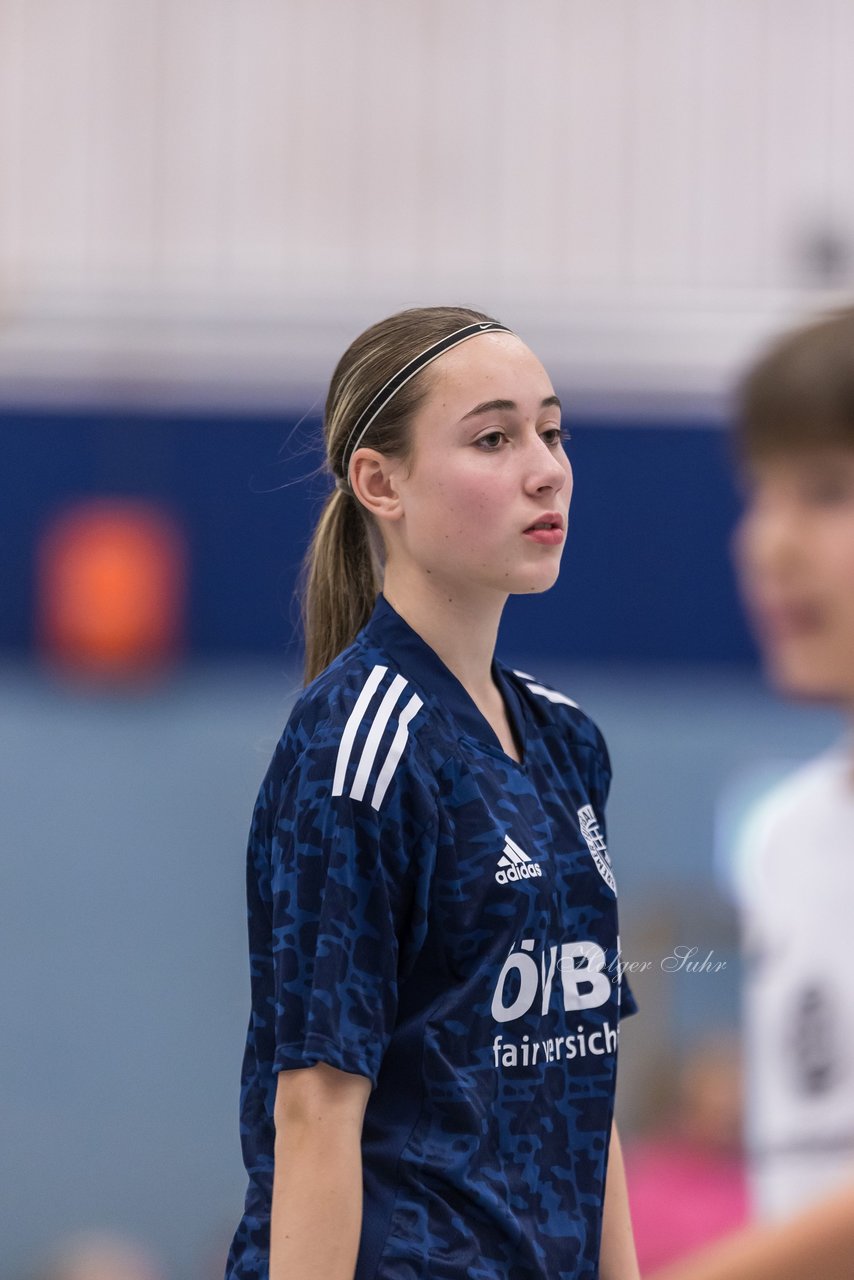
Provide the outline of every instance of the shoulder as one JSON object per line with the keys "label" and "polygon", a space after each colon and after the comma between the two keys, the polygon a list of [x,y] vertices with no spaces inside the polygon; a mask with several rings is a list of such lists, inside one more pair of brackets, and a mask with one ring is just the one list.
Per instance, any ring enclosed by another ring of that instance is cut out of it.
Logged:
{"label": "shoulder", "polygon": [[429,753],[429,722],[423,698],[381,652],[358,639],[301,692],[293,707],[270,769],[279,779],[294,773],[313,793],[334,800],[340,797],[363,803],[376,812],[388,808],[405,792],[411,804],[417,793],[433,790]]}
{"label": "shoulder", "polygon": [[787,867],[801,867],[805,836],[814,855],[813,841],[809,839],[817,815],[822,813],[839,786],[841,772],[844,767],[842,757],[834,752],[828,752],[793,771],[773,785],[751,804],[741,821],[735,840],[735,859],[736,889],[743,902],[781,890],[788,877]]}
{"label": "shoulder", "polygon": [[748,814],[745,829],[755,837],[767,838],[803,825],[815,811],[816,806],[824,804],[838,783],[842,762],[837,753],[829,752],[796,769],[774,785],[757,801]]}
{"label": "shoulder", "polygon": [[528,708],[534,721],[543,728],[554,727],[568,745],[594,752],[610,773],[610,761],[605,740],[597,724],[579,705],[572,697],[529,673],[509,668],[502,664],[501,669],[506,679],[513,685]]}

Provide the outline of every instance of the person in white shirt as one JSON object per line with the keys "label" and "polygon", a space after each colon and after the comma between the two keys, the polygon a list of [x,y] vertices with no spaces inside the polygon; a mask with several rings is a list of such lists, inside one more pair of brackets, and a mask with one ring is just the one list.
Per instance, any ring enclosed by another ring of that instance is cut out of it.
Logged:
{"label": "person in white shirt", "polygon": [[[762,800],[744,827],[741,856],[746,968],[747,1133],[756,1224],[657,1274],[653,1280],[848,1280],[854,1277],[854,961],[854,736],[795,773]],[[735,539],[735,553],[744,600],[772,683],[788,696],[836,705],[854,729],[854,307],[833,314],[779,339],[750,370],[741,387],[737,439],[746,491],[745,511]]]}

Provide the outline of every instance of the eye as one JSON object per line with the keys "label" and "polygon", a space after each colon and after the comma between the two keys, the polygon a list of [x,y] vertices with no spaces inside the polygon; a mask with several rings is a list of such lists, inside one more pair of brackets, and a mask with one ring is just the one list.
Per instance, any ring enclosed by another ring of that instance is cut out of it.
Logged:
{"label": "eye", "polygon": [[571,439],[571,435],[568,430],[559,426],[554,426],[546,428],[540,432],[540,436],[549,448],[560,448]]}
{"label": "eye", "polygon": [[559,427],[551,427],[541,431],[541,436],[546,443],[552,447],[556,447],[568,442],[571,438],[571,433],[566,429]]}
{"label": "eye", "polygon": [[506,437],[503,431],[496,429],[481,436],[475,441],[476,445],[484,451],[491,452],[498,451]]}
{"label": "eye", "polygon": [[803,477],[801,491],[805,500],[814,506],[833,506],[850,502],[854,496],[854,484],[851,477],[842,472],[827,471],[808,473]]}

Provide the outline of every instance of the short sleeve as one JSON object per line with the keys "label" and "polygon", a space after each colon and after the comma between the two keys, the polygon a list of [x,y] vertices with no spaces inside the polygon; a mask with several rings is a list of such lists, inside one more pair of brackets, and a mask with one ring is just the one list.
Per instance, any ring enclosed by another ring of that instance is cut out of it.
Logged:
{"label": "short sleeve", "polygon": [[627,978],[623,975],[620,986],[620,994],[619,1015],[621,1021],[625,1018],[638,1013],[638,1006],[635,998]]}
{"label": "short sleeve", "polygon": [[[592,765],[588,782],[588,786],[592,802],[599,821],[600,829],[607,842],[606,805],[610,789],[612,774],[611,761],[605,740],[597,726],[593,725],[595,733],[595,750],[592,754]],[[621,1020],[638,1013],[638,1005],[626,975],[622,973],[619,986],[619,1016]]]}
{"label": "short sleeve", "polygon": [[269,830],[275,1032],[274,1071],[310,1066],[320,1061],[375,1081],[397,1016],[399,986],[415,962],[425,938],[436,843],[436,805],[412,764],[400,767],[379,808],[346,794],[333,796],[334,750],[309,742],[282,777]]}
{"label": "short sleeve", "polygon": [[596,725],[591,720],[589,724],[593,734],[593,748],[591,752],[591,765],[587,783],[593,805],[597,812],[603,833],[605,829],[605,810],[610,790],[612,775],[612,767],[609,753],[604,737]]}

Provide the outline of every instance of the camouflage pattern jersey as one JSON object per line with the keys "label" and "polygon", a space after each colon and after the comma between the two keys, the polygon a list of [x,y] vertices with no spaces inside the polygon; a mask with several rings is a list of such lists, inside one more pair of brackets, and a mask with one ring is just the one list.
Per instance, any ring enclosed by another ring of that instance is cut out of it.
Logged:
{"label": "camouflage pattern jersey", "polygon": [[611,775],[606,747],[596,725],[566,696],[496,661],[493,669],[522,751],[521,764],[509,757],[462,685],[381,595],[370,620],[353,644],[306,688],[295,705],[258,796],[250,834],[247,876],[252,1003],[241,1090],[241,1136],[249,1183],[244,1213],[229,1254],[227,1280],[267,1280],[274,1143],[273,1106],[278,1072],[322,1062],[368,1078],[372,1085],[362,1135],[364,1210],[355,1280],[596,1280],[620,1019],[636,1009],[620,970],[615,881],[604,837],[604,808]]}

